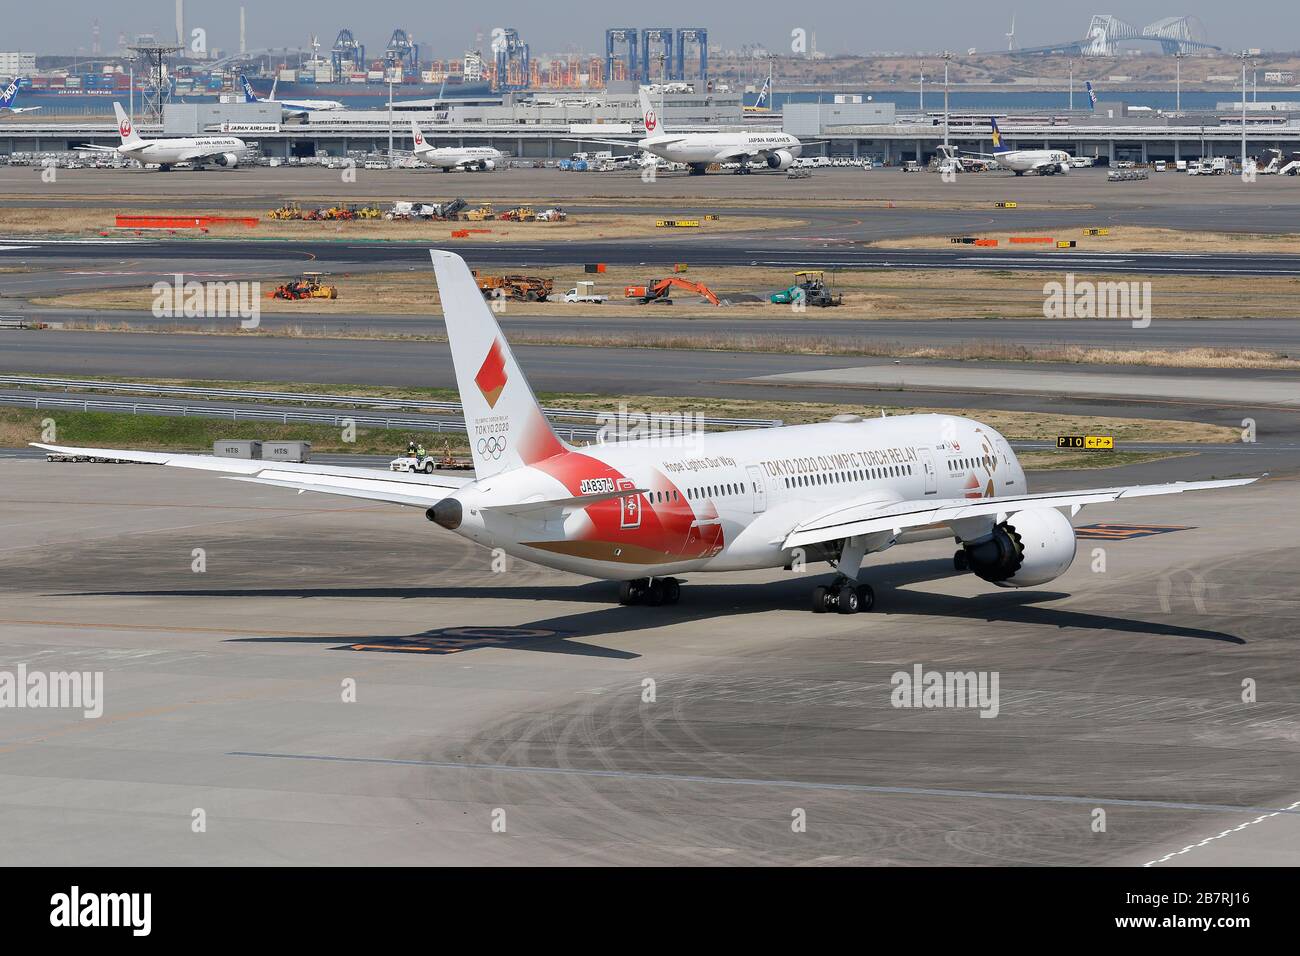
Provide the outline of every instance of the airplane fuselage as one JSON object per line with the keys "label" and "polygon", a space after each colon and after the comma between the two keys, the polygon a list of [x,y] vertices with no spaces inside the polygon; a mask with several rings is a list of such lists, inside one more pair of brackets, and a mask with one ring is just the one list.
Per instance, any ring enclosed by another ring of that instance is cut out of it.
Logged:
{"label": "airplane fuselage", "polygon": [[[790,527],[812,514],[832,511],[840,503],[876,496],[883,506],[899,501],[1026,494],[1026,476],[1005,438],[985,424],[947,415],[912,415],[883,418],[603,444],[573,450],[481,480],[455,493],[463,508],[457,532],[478,543],[536,563],[597,578],[623,580],[700,570],[712,571],[785,567],[794,557],[782,544]],[[646,493],[597,503],[560,519],[538,520],[491,511],[492,504],[604,493],[625,489],[649,489]],[[882,550],[893,542],[888,533],[870,549]]]}
{"label": "airplane fuselage", "polygon": [[661,134],[644,138],[637,143],[638,147],[667,161],[688,164],[706,164],[736,161],[741,156],[755,157],[782,151],[788,152],[793,159],[799,157],[803,146],[797,137],[784,133],[718,133]]}
{"label": "airplane fuselage", "polygon": [[504,155],[497,149],[489,147],[438,147],[418,150],[416,156],[422,163],[444,169],[469,168],[478,168],[489,169],[504,159]]}
{"label": "airplane fuselage", "polygon": [[142,141],[135,145],[123,144],[117,148],[119,154],[146,164],[171,165],[183,162],[211,161],[212,157],[228,153],[240,156],[247,150],[244,141],[235,137],[207,136],[175,138]]}
{"label": "airplane fuselage", "polygon": [[1063,150],[1041,149],[1039,150],[1016,150],[995,154],[994,157],[1000,166],[1018,173],[1037,172],[1050,169],[1054,172],[1067,170],[1071,158],[1069,154]]}

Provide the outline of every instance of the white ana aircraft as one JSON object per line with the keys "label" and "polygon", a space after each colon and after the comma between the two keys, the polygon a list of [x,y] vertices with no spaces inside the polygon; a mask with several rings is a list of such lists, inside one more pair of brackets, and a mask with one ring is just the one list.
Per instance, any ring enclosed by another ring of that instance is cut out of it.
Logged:
{"label": "white ana aircraft", "polygon": [[257,96],[246,76],[241,73],[239,79],[245,98],[245,102],[252,103],[274,103],[280,106],[286,114],[299,115],[309,112],[342,110],[346,108],[342,102],[331,100],[307,99],[284,101],[275,99],[275,92],[278,81],[278,77],[274,80],[270,95],[264,99]]}
{"label": "white ana aircraft", "polygon": [[996,161],[999,167],[1012,170],[1018,177],[1028,172],[1044,175],[1067,174],[1072,157],[1064,150],[1052,149],[1013,150],[1002,144],[1002,135],[995,118],[990,118],[993,154],[973,153],[969,155],[990,157]]}
{"label": "white ana aircraft", "polygon": [[456,169],[467,170],[491,170],[506,157],[499,150],[489,147],[434,147],[428,144],[416,121],[412,118],[411,123],[414,156],[417,160],[446,172]]}
{"label": "white ana aircraft", "polygon": [[1066,515],[1094,503],[1250,484],[1255,478],[1030,493],[1023,470],[1003,435],[979,421],[948,415],[910,415],[864,420],[846,415],[831,422],[573,447],[552,429],[466,263],[454,253],[431,252],[475,469],[474,479],[312,463],[295,464],[162,452],[35,445],[48,451],[232,473],[235,480],[423,508],[428,519],[475,542],[535,563],[600,579],[621,581],[620,603],[673,603],[679,595],[678,573],[791,567],[797,561],[827,560],[836,576],[812,589],[812,610],[848,613],[872,608],[873,589],[857,582],[864,557],[910,541],[950,537],[957,541],[956,567],[1001,587],[1039,586],[1065,573],[1076,553],[1075,533]]}
{"label": "white ana aircraft", "polygon": [[19,108],[14,105],[19,87],[19,80],[15,77],[0,96],[0,113],[5,112],[17,114],[39,110],[41,106]]}
{"label": "white ana aircraft", "polygon": [[660,124],[646,88],[642,87],[638,92],[647,136],[632,144],[625,140],[586,140],[607,145],[634,146],[668,162],[686,164],[692,174],[704,174],[710,164],[739,163],[738,172],[748,174],[750,161],[764,162],[770,169],[787,170],[800,155],[804,144],[795,136],[782,132],[755,132],[733,131],[710,133],[696,132],[668,133],[660,131]]}
{"label": "white ana aircraft", "polygon": [[115,101],[114,106],[121,142],[119,146],[113,147],[87,144],[75,148],[79,150],[110,151],[145,164],[156,164],[165,172],[180,163],[189,163],[196,167],[208,164],[231,168],[236,167],[247,148],[243,140],[229,135],[211,135],[145,140],[140,137],[120,104]]}

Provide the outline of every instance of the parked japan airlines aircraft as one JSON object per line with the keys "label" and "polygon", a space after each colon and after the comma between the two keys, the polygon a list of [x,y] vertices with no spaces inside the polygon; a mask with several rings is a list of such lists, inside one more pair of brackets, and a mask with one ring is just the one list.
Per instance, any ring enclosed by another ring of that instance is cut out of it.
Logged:
{"label": "parked japan airlines aircraft", "polygon": [[434,147],[428,144],[416,121],[412,118],[411,123],[414,156],[420,161],[428,165],[440,168],[445,172],[455,169],[472,170],[491,170],[506,157],[499,150],[489,147]]}
{"label": "parked japan airlines aircraft", "polygon": [[275,100],[275,93],[278,77],[273,82],[272,90],[267,98],[263,99],[257,96],[246,76],[241,73],[239,79],[245,98],[245,102],[252,103],[274,103],[280,106],[285,113],[298,115],[309,112],[342,110],[346,107],[339,101],[311,99],[305,99],[289,101]]}
{"label": "parked japan airlines aircraft", "polygon": [[970,154],[985,157],[991,156],[1001,167],[1011,169],[1018,177],[1030,171],[1042,175],[1066,174],[1068,170],[1071,158],[1066,151],[1054,149],[1014,150],[1002,145],[1002,135],[995,118],[990,118],[992,142],[994,150],[992,154],[976,153]]}
{"label": "parked japan airlines aircraft", "polygon": [[234,168],[247,148],[243,140],[230,136],[201,136],[145,140],[140,137],[119,103],[115,102],[114,108],[118,123],[121,145],[114,147],[87,145],[75,147],[80,150],[111,151],[144,164],[157,164],[165,172],[178,163],[188,162],[196,166],[208,164]]}
{"label": "parked japan airlines aircraft", "polygon": [[0,112],[7,112],[18,114],[40,110],[41,106],[19,108],[14,105],[18,91],[18,79],[14,78],[0,96]]}
{"label": "parked japan airlines aircraft", "polygon": [[430,521],[478,543],[545,566],[621,582],[621,602],[671,603],[679,597],[678,573],[789,567],[801,558],[830,562],[836,576],[813,589],[813,611],[870,609],[875,595],[858,577],[863,558],[911,540],[955,537],[957,567],[1003,588],[1041,585],[1063,574],[1075,557],[1075,533],[1062,510],[1124,499],[1250,484],[1253,478],[1031,494],[1024,472],[1003,435],[978,421],[949,415],[910,415],[864,420],[851,416],[824,423],[688,436],[687,441],[644,439],[573,448],[553,431],[467,265],[452,252],[431,252],[472,452],[474,479],[341,466],[236,460],[203,455],[36,445],[49,451],[232,473],[235,480],[422,508]]}
{"label": "parked japan airlines aircraft", "polygon": [[[804,144],[795,136],[782,132],[765,132],[665,133],[660,130],[660,122],[646,89],[639,88],[639,97],[646,132],[646,136],[635,143],[637,147],[666,161],[689,165],[692,174],[704,174],[710,164],[736,162],[740,164],[738,172],[748,173],[751,160],[765,162],[770,169],[785,170],[800,156]],[[610,145],[631,146],[626,140],[586,140]]]}

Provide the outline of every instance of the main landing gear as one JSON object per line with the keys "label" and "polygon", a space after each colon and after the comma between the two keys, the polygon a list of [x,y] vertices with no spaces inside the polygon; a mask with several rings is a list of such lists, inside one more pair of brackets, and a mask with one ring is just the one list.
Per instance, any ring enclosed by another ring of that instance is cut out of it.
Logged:
{"label": "main landing gear", "polygon": [[843,614],[850,614],[870,611],[874,606],[875,598],[874,591],[869,584],[858,584],[848,579],[838,579],[829,586],[819,585],[813,589],[811,610],[815,613],[837,612]]}
{"label": "main landing gear", "polygon": [[673,578],[643,578],[621,582],[619,589],[619,603],[623,605],[645,604],[651,606],[658,606],[666,604],[676,604],[680,597],[680,582]]}

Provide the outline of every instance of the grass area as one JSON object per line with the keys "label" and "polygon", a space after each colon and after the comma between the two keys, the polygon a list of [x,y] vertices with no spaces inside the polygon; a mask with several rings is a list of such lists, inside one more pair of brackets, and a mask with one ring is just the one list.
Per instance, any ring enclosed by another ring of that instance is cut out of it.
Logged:
{"label": "grass area", "polygon": [[[459,229],[487,230],[470,234],[470,238],[453,240],[458,244],[500,241],[584,241],[682,233],[722,234],[801,226],[804,222],[777,216],[738,216],[702,221],[698,228],[675,230],[656,227],[657,218],[699,219],[699,214],[684,211],[665,216],[614,211],[572,215],[563,222],[507,222],[499,221],[465,222],[362,220],[337,221],[270,220],[256,210],[204,209],[206,215],[240,217],[259,216],[259,224],[251,228],[240,225],[213,225],[208,237],[252,239],[308,239],[331,238],[452,242],[450,232]],[[131,235],[135,230],[114,231],[115,215],[195,216],[194,207],[173,209],[78,206],[54,208],[14,206],[0,209],[0,235],[11,237],[57,235],[96,235],[107,230],[116,235]],[[536,211],[555,204],[514,199],[495,202],[493,207],[500,211],[531,204]],[[176,230],[177,234],[201,238],[204,234],[196,230]],[[167,230],[143,230],[144,235],[168,235]],[[391,200],[375,202],[384,211],[391,206]],[[366,201],[350,197],[347,204],[360,205]]]}
{"label": "grass area", "polygon": [[[1050,236],[1054,239],[1077,241],[1076,249],[1059,250],[1063,259],[1080,252],[1117,252],[1291,253],[1300,252],[1300,234],[1267,234],[1179,230],[1151,227],[1122,226],[1110,228],[1107,236],[1086,236],[1085,230],[1077,227],[1043,231],[1032,229],[970,233],[978,238],[998,239],[1000,246],[1009,246],[1009,238],[1013,236]],[[871,247],[908,249],[927,248],[951,249],[950,235],[928,235],[873,241]],[[1026,249],[1044,248],[1027,245]]]}
{"label": "grass area", "polygon": [[[769,419],[795,424],[825,421],[838,414],[857,414],[867,417],[920,413],[952,414],[975,418],[993,427],[1013,441],[1052,441],[1057,435],[1091,434],[1113,435],[1119,444],[1148,442],[1183,443],[1232,443],[1240,439],[1238,429],[1204,423],[1176,420],[1105,417],[1049,412],[1010,411],[991,409],[941,409],[918,406],[911,407],[707,397],[646,396],[606,397],[588,393],[540,392],[537,399],[549,407],[618,412],[621,404],[636,412],[701,412],[713,417]],[[308,402],[316,394],[411,400],[458,401],[456,391],[448,389],[272,382],[243,382],[212,380],[155,379],[155,384],[218,388],[300,392]],[[213,420],[179,419],[183,422],[222,424]],[[221,433],[212,437],[262,437]],[[256,431],[263,426],[257,423],[240,423]],[[119,377],[102,377],[101,381],[126,381]]]}
{"label": "grass area", "polygon": [[[772,293],[790,287],[793,270],[758,267],[691,267],[679,277],[705,284],[729,304],[717,308],[690,292],[675,292],[673,305],[640,305],[624,299],[623,288],[673,275],[673,263],[609,267],[607,273],[588,275],[579,264],[512,270],[552,277],[558,295],[582,279],[595,280],[597,292],[609,296],[609,302],[597,305],[553,301],[540,304],[506,303],[506,314],[562,316],[612,320],[637,319],[650,315],[704,320],[719,317],[753,319],[760,330],[764,320],[789,318],[922,320],[945,318],[1044,319],[1045,282],[1061,281],[1069,268],[1068,253],[1062,252],[1061,274],[1004,270],[986,271],[853,270],[827,271],[828,280],[843,297],[843,306],[795,313],[789,305],[773,305],[767,300]],[[1300,280],[1287,277],[1153,276],[1088,275],[1094,281],[1151,282],[1150,297],[1153,320],[1196,318],[1293,317]],[[274,314],[382,314],[426,318],[437,311],[438,296],[429,269],[331,274],[328,281],[339,287],[339,299],[294,301],[262,299],[262,311]],[[152,305],[151,282],[137,287],[85,291],[32,298],[34,304],[87,309],[149,309]],[[260,278],[264,293],[291,276]],[[803,268],[817,269],[819,253],[810,253]],[[428,330],[413,322],[413,335]]]}
{"label": "grass area", "polygon": [[340,429],[322,425],[279,425],[262,422],[228,422],[215,419],[124,414],[120,413],[0,408],[0,447],[16,447],[43,440],[44,420],[53,419],[58,433],[54,443],[79,446],[163,450],[172,449],[210,451],[214,441],[226,439],[258,439],[268,441],[312,441],[312,452],[390,455],[395,457],[404,451],[408,437],[424,442],[429,449],[440,453],[448,447],[452,455],[469,455],[464,435],[437,436],[426,432],[357,428],[355,443],[344,443]]}

